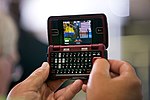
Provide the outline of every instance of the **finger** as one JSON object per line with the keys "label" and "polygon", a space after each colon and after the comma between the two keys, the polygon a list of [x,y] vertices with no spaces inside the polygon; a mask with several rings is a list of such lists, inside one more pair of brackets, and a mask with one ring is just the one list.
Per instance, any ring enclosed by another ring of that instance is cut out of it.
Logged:
{"label": "finger", "polygon": [[82,89],[85,93],[87,89],[87,85],[85,84],[82,85]]}
{"label": "finger", "polygon": [[21,83],[26,84],[26,86],[27,88],[35,90],[40,88],[44,82],[45,82],[48,77],[49,73],[49,68],[50,68],[48,63],[46,62],[44,62],[41,67],[37,69],[26,79]]}
{"label": "finger", "polygon": [[46,100],[56,100],[55,97],[54,92],[53,92],[50,94],[49,95]]}
{"label": "finger", "polygon": [[[101,88],[102,85],[106,85],[111,78],[110,71],[110,65],[108,61],[105,59],[102,58],[98,59],[94,62],[92,70],[90,75],[89,78],[87,86],[87,90],[86,90],[88,94],[89,90],[91,93],[92,91],[98,89],[96,88]],[[97,87],[98,86],[100,87]]]}
{"label": "finger", "polygon": [[74,82],[76,80],[71,80],[69,79],[65,81],[54,91],[56,92],[68,86]]}
{"label": "finger", "polygon": [[48,81],[47,84],[51,91],[54,91],[52,92],[57,91],[55,90],[59,88],[58,87],[67,79],[57,79],[59,80]]}
{"label": "finger", "polygon": [[58,91],[57,93],[56,91],[55,98],[55,99],[59,99],[57,98],[64,100],[70,100],[81,90],[83,83],[81,80],[76,80],[75,82],[63,89]]}
{"label": "finger", "polygon": [[109,60],[109,61],[111,68],[110,70],[114,73],[121,75],[125,75],[123,74],[128,73],[130,74],[135,73],[135,71],[132,66],[128,63],[123,61],[115,60]]}
{"label": "finger", "polygon": [[92,70],[90,76],[98,76],[99,78],[103,77],[108,78],[110,78],[110,74],[109,70],[110,72],[110,67],[109,63],[106,59],[100,58],[101,59],[96,59],[96,61],[94,62]]}

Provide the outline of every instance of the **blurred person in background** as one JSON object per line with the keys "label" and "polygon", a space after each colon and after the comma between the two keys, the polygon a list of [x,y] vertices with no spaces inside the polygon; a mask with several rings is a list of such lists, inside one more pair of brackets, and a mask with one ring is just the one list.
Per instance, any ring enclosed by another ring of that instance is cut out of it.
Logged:
{"label": "blurred person in background", "polygon": [[[21,13],[20,6],[21,8],[20,2],[25,0],[11,0],[10,5],[9,3],[9,7],[10,15],[12,16],[16,23],[19,31],[18,44],[18,50],[20,58],[19,61],[19,66],[20,64],[23,72],[22,75],[20,79],[16,81],[13,81],[11,84],[10,89],[19,82],[23,80],[29,76],[34,70],[38,68],[37,66],[40,66],[42,63],[43,62],[47,60],[46,55],[47,51],[47,47],[48,45],[44,43],[43,43],[37,39],[35,33],[32,31],[26,29],[21,25],[22,23],[20,22],[21,18],[23,15],[21,15]],[[30,25],[30,24],[29,22],[29,26],[32,27],[34,26]],[[24,21],[28,22],[30,21],[26,20]]]}
{"label": "blurred person in background", "polygon": [[17,28],[14,21],[9,14],[4,11],[5,10],[0,9],[0,98],[5,97],[6,93],[7,94],[9,87],[10,84],[12,79],[12,74],[14,66],[18,61],[19,60],[19,56],[17,51],[17,47],[18,33]]}
{"label": "blurred person in background", "polygon": [[[25,30],[23,26],[21,26],[20,19],[21,15],[20,14],[20,2],[23,0],[0,0],[0,44],[0,79],[0,95],[4,95],[15,85],[19,82],[23,80],[28,76],[38,67],[35,66],[40,66],[43,61],[46,61],[47,44],[42,43],[34,36],[32,31]],[[4,57],[6,62],[9,57],[9,59],[10,61],[8,69],[4,63]],[[18,60],[17,67],[16,65],[13,69],[11,66],[14,66],[14,63],[17,62]],[[5,83],[3,80],[3,79],[7,79],[7,81]],[[10,55],[8,53],[10,53],[11,51],[11,56],[13,55],[13,57],[10,57]],[[6,77],[6,74],[9,79],[5,78]],[[19,56],[19,62],[18,59],[18,54]],[[4,71],[2,71],[2,68],[3,68]],[[1,92],[1,91],[5,91],[6,92]],[[5,67],[1,67],[1,66],[5,66]],[[4,83],[1,82],[2,80]],[[5,54],[2,53],[6,52],[5,53]],[[5,86],[2,85],[5,84]],[[12,82],[11,80],[12,78]]]}

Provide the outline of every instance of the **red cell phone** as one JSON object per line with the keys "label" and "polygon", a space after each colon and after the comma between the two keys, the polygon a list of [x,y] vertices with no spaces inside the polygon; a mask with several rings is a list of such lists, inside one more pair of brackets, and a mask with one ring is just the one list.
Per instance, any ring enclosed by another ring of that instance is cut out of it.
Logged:
{"label": "red cell phone", "polygon": [[49,78],[53,79],[66,78],[74,78],[87,79],[89,75],[92,68],[92,61],[94,57],[98,57],[107,58],[108,37],[108,33],[107,20],[106,16],[103,14],[86,14],[84,15],[78,15],[58,16],[52,16],[48,18],[48,38],[49,42],[48,53],[48,61],[50,65],[50,73]]}

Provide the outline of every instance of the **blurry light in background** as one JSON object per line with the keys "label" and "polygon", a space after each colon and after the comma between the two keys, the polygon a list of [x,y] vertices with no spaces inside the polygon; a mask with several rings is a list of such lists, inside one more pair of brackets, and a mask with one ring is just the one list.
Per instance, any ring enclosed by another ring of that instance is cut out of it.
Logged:
{"label": "blurry light in background", "polygon": [[[28,30],[30,30],[36,33],[36,34],[38,38],[39,36],[41,41],[45,42],[45,39],[47,39],[45,33],[46,35],[47,20],[49,16],[60,15],[66,15],[83,14],[95,13],[108,12],[107,9],[103,9],[107,6],[106,2],[99,2],[100,0],[65,0],[22,0],[20,8],[21,8],[21,22],[24,28]],[[41,38],[42,36],[44,38],[42,39]]]}
{"label": "blurry light in background", "polygon": [[109,58],[113,58],[120,59],[120,39],[122,22],[123,22],[122,17],[125,17],[129,15],[129,1],[127,0],[104,0],[106,1],[100,0],[22,0],[21,7],[20,5],[21,11],[21,22],[24,29],[34,32],[39,40],[45,43],[47,43],[47,20],[49,16],[64,15],[84,14],[101,13],[105,13],[108,19],[109,37],[109,48],[112,48],[110,49],[109,49],[110,55],[109,53]]}
{"label": "blurry light in background", "polygon": [[126,17],[129,16],[129,0],[108,0],[109,5],[110,9],[112,12],[113,13],[118,16],[122,17]]}

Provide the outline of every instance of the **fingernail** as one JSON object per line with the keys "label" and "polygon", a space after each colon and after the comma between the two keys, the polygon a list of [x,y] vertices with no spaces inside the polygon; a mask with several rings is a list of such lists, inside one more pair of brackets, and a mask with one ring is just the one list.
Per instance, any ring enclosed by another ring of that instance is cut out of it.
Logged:
{"label": "fingernail", "polygon": [[44,62],[41,67],[42,68],[46,68],[50,65],[46,62]]}
{"label": "fingernail", "polygon": [[92,61],[93,65],[94,63],[97,59],[101,59],[101,57],[93,57]]}

